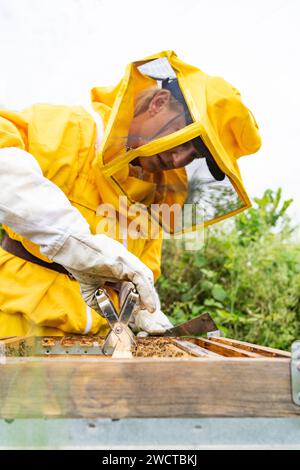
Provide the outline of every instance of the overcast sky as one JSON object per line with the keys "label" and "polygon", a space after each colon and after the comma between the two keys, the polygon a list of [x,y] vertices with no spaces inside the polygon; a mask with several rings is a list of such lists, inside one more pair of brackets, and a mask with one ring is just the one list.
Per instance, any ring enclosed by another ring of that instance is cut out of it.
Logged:
{"label": "overcast sky", "polygon": [[267,188],[283,188],[285,198],[292,197],[294,201],[292,212],[300,223],[300,120],[299,116],[300,102],[299,52],[300,40],[300,0],[154,0],[147,2],[131,0],[0,0],[0,44],[1,62],[0,85],[0,104],[8,108],[19,109],[36,102],[83,104],[88,101],[90,88],[96,85],[112,85],[119,81],[127,63],[153,53],[172,48],[181,59],[198,67],[208,74],[222,76],[241,91],[244,102],[253,112],[259,124],[263,140],[263,147],[256,155],[240,158],[240,165],[245,184],[251,196],[259,195]]}

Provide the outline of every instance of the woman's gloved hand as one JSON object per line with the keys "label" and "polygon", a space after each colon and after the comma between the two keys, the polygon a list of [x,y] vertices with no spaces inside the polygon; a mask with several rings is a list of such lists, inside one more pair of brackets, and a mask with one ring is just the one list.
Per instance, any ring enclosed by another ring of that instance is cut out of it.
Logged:
{"label": "woman's gloved hand", "polygon": [[[172,323],[171,323],[167,317],[161,310],[160,302],[159,297],[155,290],[156,303],[157,307],[153,314],[148,309],[142,308],[144,306],[138,305],[132,315],[129,325],[135,333],[141,332],[145,332],[151,335],[160,335],[165,333],[169,329],[173,327]],[[131,283],[126,282],[122,283],[122,284],[119,296],[121,308],[125,300],[129,290],[132,286]]]}
{"label": "woman's gloved hand", "polygon": [[150,335],[161,335],[165,333],[169,329],[173,327],[172,323],[169,320],[165,314],[158,308],[154,313],[150,313],[147,309],[138,310],[138,311],[132,315],[132,319],[129,324],[132,330],[136,333],[141,332],[145,332]]}
{"label": "woman's gloved hand", "polygon": [[64,266],[74,277],[80,283],[81,293],[86,303],[92,308],[99,312],[99,308],[94,295],[97,288],[103,287],[106,282],[125,281],[130,281],[134,284],[137,291],[139,293],[142,305],[150,311],[154,312],[156,308],[157,297],[155,291],[153,283],[153,272],[135,256],[131,253],[119,242],[103,234],[99,235],[90,235],[78,237],[71,235],[53,258],[54,261]]}

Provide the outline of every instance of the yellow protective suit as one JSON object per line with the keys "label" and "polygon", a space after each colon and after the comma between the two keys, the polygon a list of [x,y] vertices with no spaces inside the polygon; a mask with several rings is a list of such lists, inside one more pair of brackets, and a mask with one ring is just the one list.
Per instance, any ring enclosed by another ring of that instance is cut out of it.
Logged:
{"label": "yellow protective suit", "polygon": [[[96,233],[103,216],[96,215],[97,207],[104,202],[113,202],[116,195],[108,182],[95,167],[95,151],[96,127],[93,118],[82,107],[53,106],[49,105],[36,105],[23,112],[12,112],[0,109],[0,147],[17,147],[26,150],[36,158],[45,176],[62,189],[72,204],[78,209],[88,222],[92,233]],[[80,295],[79,284],[67,276],[13,256],[0,248],[0,337],[16,335],[60,335],[68,333],[84,333],[87,323],[87,316],[91,316],[90,334],[107,334],[107,323],[95,311],[89,311]],[[136,240],[128,238],[126,247],[144,262],[153,272],[156,279],[160,275],[161,239],[149,241],[141,238]],[[13,238],[22,242],[26,249],[36,256],[50,262],[45,256],[40,253],[39,247],[12,232],[8,227],[4,227],[8,234]],[[135,182],[136,190],[143,194],[143,181]]]}
{"label": "yellow protective suit", "polygon": [[[257,151],[261,143],[257,125],[250,111],[243,105],[239,93],[222,79],[210,77],[199,70],[179,60],[173,51],[167,51],[128,65],[121,83],[113,88],[95,88],[91,91],[94,110],[100,114],[104,122],[105,134],[98,153],[95,152],[96,128],[93,118],[81,107],[38,105],[22,112],[0,111],[0,147],[17,147],[26,150],[36,158],[45,176],[59,187],[88,222],[92,233],[102,233],[103,216],[97,209],[101,203],[108,203],[118,210],[120,195],[127,196],[126,204],[137,203],[146,208],[147,218],[150,205],[155,203],[171,205],[175,202],[183,206],[188,192],[188,177],[185,168],[152,174],[141,180],[130,163],[138,156],[150,157],[164,150],[173,148],[200,136],[218,166],[227,176],[240,201],[239,205],[231,207],[220,216],[214,215],[203,223],[206,225],[236,214],[251,205],[242,182],[237,162],[238,157]],[[89,311],[81,298],[78,284],[66,276],[18,258],[0,249],[0,336],[78,333],[106,334],[107,324],[95,311]],[[136,148],[128,148],[126,139],[134,110],[136,95],[157,83],[156,79],[145,73],[138,67],[156,59],[167,59],[168,65],[176,75],[193,119],[190,125]],[[158,239],[145,238],[127,239],[127,248],[138,257],[153,271],[155,279],[160,275],[161,233]],[[38,247],[5,227],[10,237],[20,241],[28,251],[44,260],[51,262],[41,254]],[[193,225],[187,230],[199,228]],[[142,231],[146,228],[142,222]]]}

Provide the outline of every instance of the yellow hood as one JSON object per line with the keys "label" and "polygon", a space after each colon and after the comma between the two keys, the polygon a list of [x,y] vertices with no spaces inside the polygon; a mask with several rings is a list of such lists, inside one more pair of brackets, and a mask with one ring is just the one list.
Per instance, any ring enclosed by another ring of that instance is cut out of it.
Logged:
{"label": "yellow hood", "polygon": [[[138,157],[151,156],[200,136],[219,168],[224,172],[237,194],[239,201],[227,214],[215,215],[200,225],[207,225],[233,215],[249,207],[251,203],[244,187],[237,161],[240,156],[256,152],[262,146],[257,124],[251,112],[242,102],[240,93],[222,78],[210,76],[198,69],[181,61],[173,51],[166,51],[129,64],[126,68],[124,76],[117,86],[110,88],[97,87],[91,90],[91,96],[93,107],[101,116],[104,122],[105,134],[98,153],[98,166],[104,176],[110,179],[116,190],[127,195],[129,202],[143,202],[146,206],[156,201],[155,190],[158,180],[167,179],[168,183],[181,180],[181,191],[166,191],[159,198],[159,202],[179,202],[183,204],[188,191],[186,169],[173,170],[157,175],[150,175],[147,181],[142,181],[134,175],[129,174],[128,164]],[[126,149],[126,140],[130,123],[134,114],[134,104],[136,96],[142,91],[157,84],[155,79],[141,72],[141,65],[158,59],[167,59],[175,74],[194,122],[171,134],[150,142],[136,149]],[[164,188],[170,188],[171,184],[164,184]],[[194,224],[188,230],[198,228]]]}

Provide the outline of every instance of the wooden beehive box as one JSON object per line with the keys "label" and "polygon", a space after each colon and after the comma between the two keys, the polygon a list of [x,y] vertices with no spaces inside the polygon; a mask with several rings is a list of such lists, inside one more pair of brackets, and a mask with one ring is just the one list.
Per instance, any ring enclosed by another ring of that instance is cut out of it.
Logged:
{"label": "wooden beehive box", "polygon": [[101,355],[101,346],[104,340],[100,337],[73,336],[69,337],[16,337],[0,339],[0,417],[5,419],[32,417],[97,418],[157,417],[275,416],[279,417],[300,415],[300,407],[293,403],[291,387],[291,353],[221,337],[205,338],[184,338],[184,342],[178,338],[150,338],[138,339],[131,359],[117,359]]}

